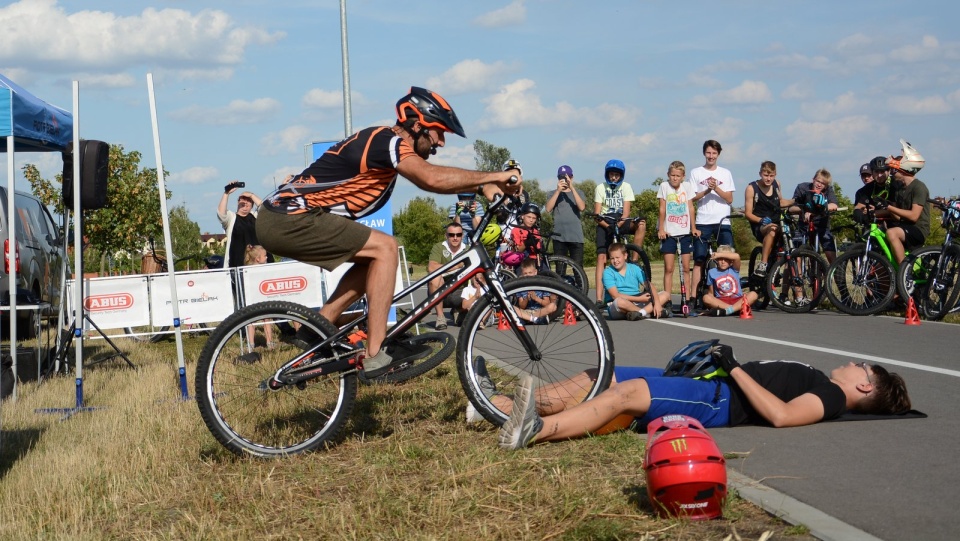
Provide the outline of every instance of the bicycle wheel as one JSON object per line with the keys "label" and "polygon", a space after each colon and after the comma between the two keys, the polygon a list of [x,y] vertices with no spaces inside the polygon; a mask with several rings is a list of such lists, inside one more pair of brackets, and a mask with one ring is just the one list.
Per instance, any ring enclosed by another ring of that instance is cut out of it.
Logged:
{"label": "bicycle wheel", "polygon": [[896,270],[896,282],[897,292],[903,300],[913,297],[919,310],[922,300],[923,290],[927,285],[932,273],[936,268],[943,246],[925,246],[907,255]]}
{"label": "bicycle wheel", "polygon": [[583,268],[572,259],[566,256],[558,255],[547,255],[546,260],[551,269],[564,281],[585,295],[589,294],[589,279]]}
{"label": "bicycle wheel", "polygon": [[854,251],[848,251],[840,255],[828,269],[826,290],[831,303],[841,311],[851,315],[872,315],[884,310],[892,301],[896,289],[895,284],[896,278],[892,264],[882,255],[872,250],[866,251],[862,248]]}
{"label": "bicycle wheel", "polygon": [[445,332],[429,332],[418,335],[411,334],[401,338],[396,342],[416,348],[424,345],[430,349],[422,353],[415,358],[394,367],[388,372],[371,380],[360,375],[360,381],[364,383],[400,383],[422,375],[436,367],[448,358],[454,351],[456,344],[453,336]]}
{"label": "bicycle wheel", "polygon": [[790,313],[806,313],[814,309],[821,301],[825,293],[824,282],[828,266],[824,258],[817,253],[805,248],[799,248],[790,253],[790,258],[780,257],[768,270],[765,288],[772,304],[783,311]]}
{"label": "bicycle wheel", "polygon": [[343,426],[354,406],[357,390],[356,372],[324,374],[306,381],[273,389],[270,383],[279,368],[303,352],[299,346],[282,342],[272,349],[251,349],[248,330],[259,333],[269,325],[279,338],[281,332],[278,323],[289,322],[308,328],[322,338],[330,336],[338,330],[314,310],[287,301],[271,301],[251,305],[231,315],[218,326],[206,343],[198,359],[195,384],[198,405],[205,424],[217,440],[231,451],[241,456],[276,457],[313,450],[332,440]]}
{"label": "bicycle wheel", "polygon": [[958,285],[958,278],[960,271],[960,247],[951,244],[947,249],[939,263],[935,261],[928,284],[922,290],[920,308],[927,318],[933,320],[940,320],[956,306],[960,295],[960,285]]}
{"label": "bicycle wheel", "polygon": [[160,334],[166,332],[169,328],[169,326],[158,327],[146,326],[141,327],[125,327],[123,330],[129,339],[142,343],[157,343],[163,340],[167,336],[164,334]]}
{"label": "bicycle wheel", "polygon": [[710,289],[708,274],[710,270],[717,267],[716,260],[711,258],[706,260],[700,279],[697,284],[696,289],[696,301],[699,308],[704,308],[703,303],[703,297]]}
{"label": "bicycle wheel", "polygon": [[646,278],[652,280],[651,264],[649,258],[645,252],[640,246],[633,244],[626,244],[625,246],[627,251],[628,261],[640,266]]}
{"label": "bicycle wheel", "polygon": [[762,247],[758,246],[752,250],[748,268],[747,287],[758,295],[757,301],[754,302],[753,308],[762,310],[768,307],[770,303],[770,299],[765,286],[765,277],[755,275],[754,272],[758,263],[761,261]]}
{"label": "bicycle wheel", "polygon": [[[555,412],[591,398],[608,387],[613,373],[614,361],[613,343],[605,321],[597,313],[592,302],[570,286],[540,276],[519,278],[502,286],[509,299],[526,292],[546,292],[558,297],[558,313],[551,324],[524,324],[525,331],[539,352],[537,359],[531,357],[513,329],[499,331],[496,327],[480,328],[482,318],[489,309],[496,309],[491,295],[480,298],[468,314],[459,334],[457,352],[457,367],[461,383],[469,400],[485,419],[498,426],[507,419],[512,405],[511,398],[522,374],[530,374],[537,380],[539,409],[544,413]],[[490,381],[497,392],[491,394]]]}

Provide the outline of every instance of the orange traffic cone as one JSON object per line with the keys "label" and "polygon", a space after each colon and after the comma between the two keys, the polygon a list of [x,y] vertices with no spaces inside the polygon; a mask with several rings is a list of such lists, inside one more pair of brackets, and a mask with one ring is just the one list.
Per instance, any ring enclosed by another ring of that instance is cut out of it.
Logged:
{"label": "orange traffic cone", "polygon": [[504,330],[509,330],[510,326],[506,318],[502,312],[498,312],[498,321],[497,330],[503,331]]}
{"label": "orange traffic cone", "polygon": [[744,302],[741,309],[739,319],[753,319],[752,311],[749,303]]}
{"label": "orange traffic cone", "polygon": [[921,323],[916,307],[914,299],[911,296],[908,301],[904,324],[916,326],[920,325]]}
{"label": "orange traffic cone", "polygon": [[563,321],[562,325],[576,325],[577,320],[572,306],[570,303],[567,303],[564,313]]}

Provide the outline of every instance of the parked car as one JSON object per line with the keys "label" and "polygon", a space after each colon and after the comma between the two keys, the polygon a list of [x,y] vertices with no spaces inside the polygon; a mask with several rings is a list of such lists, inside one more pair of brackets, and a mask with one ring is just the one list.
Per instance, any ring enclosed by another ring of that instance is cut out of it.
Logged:
{"label": "parked car", "polygon": [[[17,274],[17,305],[27,305],[45,301],[52,307],[43,314],[33,310],[18,311],[18,338],[31,338],[36,334],[37,318],[58,313],[61,297],[61,276],[63,260],[63,240],[58,227],[47,208],[32,194],[16,191],[14,201],[17,217],[15,221],[20,268]],[[6,188],[0,187],[0,250],[10,251],[13,260],[13,251],[9,244],[7,193]],[[9,270],[0,254],[0,305],[10,306]],[[1,321],[0,336],[4,335],[9,323]],[[7,320],[5,312],[2,319]]]}

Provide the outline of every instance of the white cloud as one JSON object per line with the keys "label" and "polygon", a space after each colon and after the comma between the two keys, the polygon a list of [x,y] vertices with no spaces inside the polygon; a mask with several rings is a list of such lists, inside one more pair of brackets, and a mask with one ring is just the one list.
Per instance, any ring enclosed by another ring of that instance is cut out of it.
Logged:
{"label": "white cloud", "polygon": [[76,75],[76,78],[84,88],[88,87],[111,88],[126,88],[134,86],[137,82],[132,75],[124,73],[104,74],[82,74]]}
{"label": "white cloud", "polygon": [[477,59],[468,59],[458,63],[439,76],[430,78],[426,81],[427,87],[442,93],[448,93],[452,95],[491,88],[497,84],[497,79],[504,74],[515,69],[500,61],[489,64]]}
{"label": "white cloud", "polygon": [[822,122],[814,121],[797,120],[785,128],[789,144],[801,150],[818,149],[828,152],[833,152],[853,148],[857,141],[875,137],[880,127],[873,122],[867,115],[857,115],[844,117]]}
{"label": "white cloud", "polygon": [[284,33],[271,33],[258,28],[238,26],[228,14],[222,11],[205,9],[195,13],[179,9],[163,9],[147,8],[136,16],[119,16],[111,12],[86,10],[70,14],[54,0],[20,0],[0,9],[0,62],[17,67],[60,73],[73,70],[92,72],[96,70],[115,71],[144,64],[180,69],[203,69],[237,65],[243,61],[246,48],[252,45],[272,43],[282,38]]}
{"label": "white cloud", "polygon": [[739,86],[726,90],[719,91],[707,96],[702,95],[696,96],[692,99],[692,105],[700,107],[709,107],[715,105],[757,105],[763,103],[768,103],[773,101],[772,94],[770,90],[764,82],[760,81],[745,80]]}
{"label": "white cloud", "polygon": [[343,108],[343,91],[330,91],[318,88],[313,88],[306,93],[301,100],[301,105],[305,108]]}
{"label": "white cloud", "polygon": [[801,82],[794,83],[785,88],[781,93],[781,98],[787,100],[806,100],[814,96],[813,87],[809,83]]}
{"label": "white cloud", "polygon": [[832,101],[818,101],[801,104],[801,111],[805,117],[814,120],[819,120],[823,121],[848,115],[858,109],[860,104],[853,92],[846,92]]}
{"label": "white cloud", "polygon": [[568,102],[559,102],[552,106],[545,106],[538,95],[532,92],[536,85],[531,79],[521,79],[501,87],[499,92],[484,100],[486,115],[480,123],[481,127],[493,127],[510,128],[567,124],[576,122],[592,126],[614,129],[628,127],[634,123],[640,114],[638,109],[608,104],[602,104],[593,108],[577,108]]}
{"label": "white cloud", "polygon": [[430,163],[467,169],[474,169],[476,166],[476,154],[472,146],[462,146],[456,147],[448,146],[444,146],[436,155],[429,158]]}
{"label": "white cloud", "polygon": [[523,24],[526,20],[526,8],[523,0],[516,0],[504,7],[481,15],[474,19],[473,24],[483,27],[492,28]]}
{"label": "white cloud", "polygon": [[259,193],[265,191],[271,191],[278,187],[290,176],[299,174],[303,171],[304,167],[300,166],[287,165],[278,168],[261,179],[259,183],[263,190],[258,190],[254,188],[255,193]]}
{"label": "white cloud", "polygon": [[947,100],[941,96],[929,96],[925,97],[905,96],[892,96],[887,101],[887,107],[894,112],[902,114],[915,115],[924,115],[943,114],[952,112],[953,108]]}
{"label": "white cloud", "polygon": [[170,183],[183,184],[201,184],[216,179],[220,176],[220,172],[216,167],[208,166],[195,166],[179,172],[171,173],[168,178]]}
{"label": "white cloud", "polygon": [[259,98],[251,101],[239,100],[232,100],[227,106],[216,108],[208,108],[200,106],[191,106],[170,113],[170,117],[187,123],[222,126],[228,125],[253,124],[263,122],[275,116],[281,109],[280,102],[272,98]]}
{"label": "white cloud", "polygon": [[616,135],[602,139],[593,138],[584,140],[568,139],[562,142],[558,152],[559,156],[584,156],[596,159],[606,159],[612,155],[621,156],[634,155],[650,148],[657,138],[653,133],[640,134],[628,133]]}
{"label": "white cloud", "polygon": [[320,140],[314,134],[312,128],[302,125],[294,125],[277,132],[272,132],[268,133],[262,137],[261,141],[264,153],[270,155],[293,152],[302,152],[305,145],[315,140]]}
{"label": "white cloud", "polygon": [[905,45],[890,52],[890,58],[900,62],[914,62],[926,60],[937,57],[941,51],[939,42],[936,37],[929,35],[924,35],[919,44],[914,43]]}

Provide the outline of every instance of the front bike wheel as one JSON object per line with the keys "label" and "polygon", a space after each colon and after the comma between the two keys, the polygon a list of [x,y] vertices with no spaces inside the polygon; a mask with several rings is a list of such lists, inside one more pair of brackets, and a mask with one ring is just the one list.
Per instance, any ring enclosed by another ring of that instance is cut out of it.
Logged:
{"label": "front bike wheel", "polygon": [[766,290],[772,304],[781,310],[790,313],[806,313],[814,309],[821,301],[825,293],[824,284],[828,266],[825,259],[817,253],[805,248],[798,248],[791,252],[789,257],[780,257],[768,271],[766,279]]}
{"label": "front bike wheel", "polygon": [[931,274],[928,284],[922,291],[920,307],[927,319],[940,320],[956,306],[960,297],[960,285],[958,285],[958,277],[960,277],[960,247],[951,244],[947,249],[939,263],[935,263],[935,269]]}
{"label": "front bike wheel", "polygon": [[558,313],[550,317],[550,323],[540,324],[526,323],[523,328],[538,352],[531,358],[516,329],[499,330],[495,327],[480,328],[487,311],[500,309],[490,294],[481,298],[469,312],[461,328],[457,350],[457,367],[461,383],[470,402],[485,419],[498,426],[507,420],[512,406],[511,398],[522,374],[531,374],[537,382],[538,409],[545,414],[557,412],[591,398],[608,387],[613,373],[614,351],[612,340],[605,321],[598,314],[592,302],[570,286],[548,278],[537,276],[516,279],[501,286],[509,299],[528,292],[544,292],[557,296]]}
{"label": "front bike wheel", "polygon": [[[292,385],[278,385],[273,377],[281,367],[302,353],[304,349],[292,343],[280,342],[265,348],[252,347],[258,335],[269,332],[276,337],[281,337],[280,322],[287,322],[311,330],[323,340],[337,332],[337,328],[313,310],[291,302],[273,301],[250,305],[234,313],[218,326],[207,341],[198,360],[195,381],[197,400],[203,421],[217,440],[229,450],[241,456],[278,457],[313,450],[332,440],[343,426],[353,408],[357,391],[357,372],[342,373],[334,372]],[[330,352],[321,352],[316,355],[330,356]]]}
{"label": "front bike wheel", "polygon": [[411,334],[398,339],[398,343],[414,348],[430,348],[408,361],[401,363],[386,373],[370,380],[360,375],[361,380],[365,383],[399,383],[415,378],[428,372],[436,367],[448,358],[454,351],[456,343],[453,336],[445,332],[427,332],[419,335]]}
{"label": "front bike wheel", "polygon": [[896,282],[897,292],[905,303],[912,296],[919,309],[922,302],[922,292],[927,285],[932,274],[935,270],[943,246],[925,246],[907,255],[896,270]]}
{"label": "front bike wheel", "polygon": [[852,315],[871,315],[881,312],[891,303],[896,289],[895,282],[896,278],[892,264],[882,255],[872,250],[866,252],[865,247],[857,250],[849,250],[840,255],[828,269],[826,287],[827,295],[833,305],[843,312]]}
{"label": "front bike wheel", "polygon": [[572,259],[566,256],[558,255],[547,255],[546,260],[551,270],[555,272],[562,280],[581,292],[586,296],[589,292],[590,288],[589,283],[589,279],[583,268]]}

